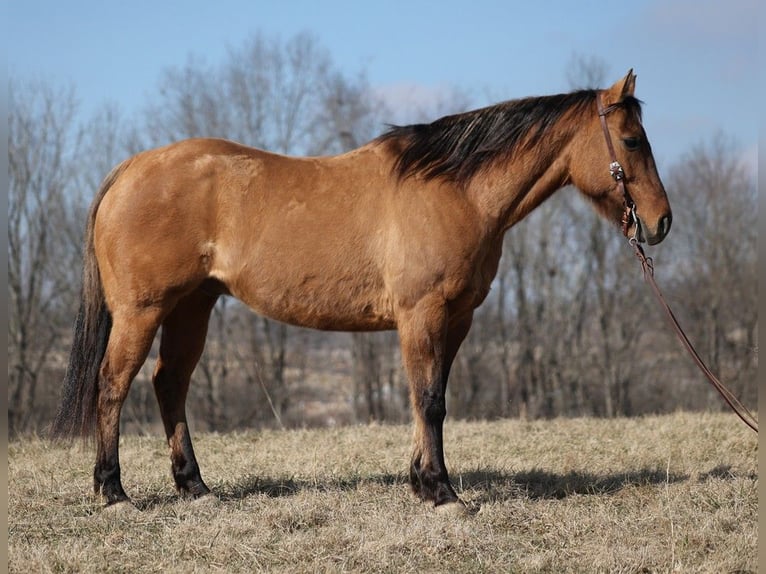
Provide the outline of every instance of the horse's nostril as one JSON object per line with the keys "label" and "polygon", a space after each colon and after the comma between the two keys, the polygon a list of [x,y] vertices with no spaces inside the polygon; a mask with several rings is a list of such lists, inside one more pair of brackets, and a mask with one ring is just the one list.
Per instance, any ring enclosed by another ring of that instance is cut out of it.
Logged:
{"label": "horse's nostril", "polygon": [[667,235],[670,230],[672,222],[672,214],[667,214],[661,218],[658,227],[658,233],[661,238],[663,238]]}

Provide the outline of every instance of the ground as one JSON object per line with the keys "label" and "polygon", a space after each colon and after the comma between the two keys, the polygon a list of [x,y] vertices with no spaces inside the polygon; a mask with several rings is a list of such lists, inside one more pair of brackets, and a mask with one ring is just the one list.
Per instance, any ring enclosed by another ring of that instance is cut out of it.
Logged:
{"label": "ground", "polygon": [[710,572],[757,571],[757,437],[731,414],[679,414],[638,419],[468,422],[447,421],[445,436],[447,463],[458,492],[473,511],[468,515],[441,514],[412,497],[406,479],[411,429],[405,426],[357,426],[326,430],[252,432],[198,435],[195,445],[204,477],[218,499],[194,502],[179,499],[173,490],[166,447],[160,436],[124,436],[121,445],[123,483],[140,511],[104,511],[91,491],[92,450],[84,445],[63,446],[32,436],[9,444],[9,571],[14,572],[452,572]]}

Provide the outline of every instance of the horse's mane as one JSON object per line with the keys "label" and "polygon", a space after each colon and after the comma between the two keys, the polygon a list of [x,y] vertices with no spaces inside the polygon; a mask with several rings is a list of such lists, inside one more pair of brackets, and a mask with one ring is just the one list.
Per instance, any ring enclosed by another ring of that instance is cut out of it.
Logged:
{"label": "horse's mane", "polygon": [[[539,143],[568,112],[584,112],[591,109],[595,112],[594,103],[598,90],[582,90],[564,94],[511,100],[468,112],[443,117],[431,123],[400,126],[393,126],[377,139],[381,142],[392,142],[398,155],[393,169],[400,180],[418,174],[425,179],[445,178],[460,184],[465,184],[483,167],[501,157],[507,157],[522,145],[527,149]],[[640,117],[640,101],[628,96],[620,104]]]}

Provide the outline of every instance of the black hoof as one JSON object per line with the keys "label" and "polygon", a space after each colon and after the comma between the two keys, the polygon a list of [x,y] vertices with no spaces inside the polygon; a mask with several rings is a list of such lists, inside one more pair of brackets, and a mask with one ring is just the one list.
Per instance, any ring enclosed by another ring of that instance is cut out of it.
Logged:
{"label": "black hoof", "polygon": [[178,492],[184,495],[194,498],[198,498],[211,493],[210,489],[206,486],[201,477],[198,464],[186,464],[182,469],[172,468],[173,476]]}
{"label": "black hoof", "polygon": [[433,502],[435,506],[439,506],[460,501],[449,481],[446,471],[436,472],[420,467],[419,461],[413,461],[410,468],[410,483],[414,494],[424,501],[429,502]]}
{"label": "black hoof", "polygon": [[121,485],[119,467],[106,470],[97,469],[94,473],[94,491],[96,495],[104,498],[106,502],[106,506],[110,506],[122,502],[131,502]]}
{"label": "black hoof", "polygon": [[105,501],[105,506],[109,507],[110,506],[125,502],[131,503],[130,499],[119,484],[117,487],[104,485],[100,487],[96,486],[95,489],[96,496],[101,496]]}
{"label": "black hoof", "polygon": [[190,497],[196,499],[211,494],[210,489],[200,480],[196,482],[188,482],[182,486],[177,484],[177,490],[181,495]]}

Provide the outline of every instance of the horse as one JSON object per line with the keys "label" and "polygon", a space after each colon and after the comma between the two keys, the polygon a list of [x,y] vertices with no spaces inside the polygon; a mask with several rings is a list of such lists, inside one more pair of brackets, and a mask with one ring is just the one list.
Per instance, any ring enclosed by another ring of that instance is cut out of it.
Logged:
{"label": "horse", "polygon": [[[344,154],[322,157],[289,157],[218,139],[190,139],[136,154],[116,166],[103,181],[90,207],[85,231],[82,293],[60,405],[51,434],[62,439],[95,438],[94,491],[107,506],[131,502],[121,483],[118,445],[121,408],[161,326],[159,353],[152,379],[170,451],[172,476],[179,494],[196,498],[212,494],[201,476],[187,421],[186,401],[191,375],[203,351],[210,314],[220,295],[235,296],[257,313],[285,323],[323,330],[362,331],[397,330],[415,426],[408,478],[415,496],[438,508],[464,507],[449,479],[443,448],[443,425],[446,414],[445,393],[451,365],[470,328],[474,311],[486,298],[498,269],[505,232],[559,189],[572,184],[595,208],[634,240],[654,245],[663,240],[671,227],[671,209],[641,121],[641,102],[634,95],[636,77],[631,71],[609,88],[517,99],[415,125],[391,126],[379,137]],[[619,160],[619,178],[608,161]]]}

